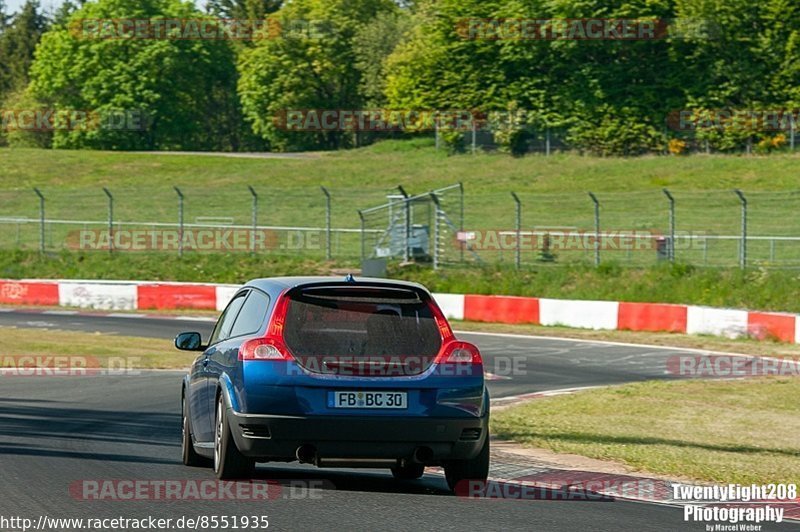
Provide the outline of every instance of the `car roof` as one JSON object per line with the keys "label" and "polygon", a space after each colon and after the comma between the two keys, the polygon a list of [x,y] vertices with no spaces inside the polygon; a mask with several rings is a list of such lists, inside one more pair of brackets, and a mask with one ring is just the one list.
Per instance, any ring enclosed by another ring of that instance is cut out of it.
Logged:
{"label": "car roof", "polygon": [[[344,276],[289,276],[285,277],[274,277],[253,279],[247,282],[245,286],[251,286],[267,292],[270,292],[276,289],[282,290],[286,288],[293,288],[301,286],[328,282],[333,283],[344,283],[349,280]],[[421,284],[412,282],[392,279],[353,276],[353,286],[357,286],[361,283],[366,283],[372,285],[384,285],[388,287],[404,287],[417,289],[429,293],[427,289]]]}

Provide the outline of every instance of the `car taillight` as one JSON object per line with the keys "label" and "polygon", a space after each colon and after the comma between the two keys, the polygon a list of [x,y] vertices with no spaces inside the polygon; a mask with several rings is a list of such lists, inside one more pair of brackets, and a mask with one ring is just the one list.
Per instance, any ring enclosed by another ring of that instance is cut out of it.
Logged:
{"label": "car taillight", "polygon": [[257,338],[246,341],[239,347],[239,360],[267,360],[284,361],[291,360],[292,357],[282,340],[275,338],[268,338]]}
{"label": "car taillight", "polygon": [[451,364],[465,364],[482,365],[483,361],[479,349],[471,343],[459,341],[453,341],[446,345],[440,358],[440,363]]}
{"label": "car taillight", "polygon": [[454,335],[450,326],[440,308],[436,305],[434,301],[430,300],[428,304],[433,316],[441,337],[442,345],[454,339]]}
{"label": "car taillight", "polygon": [[244,342],[240,347],[238,355],[239,360],[261,360],[286,361],[294,359],[284,341],[283,336],[285,320],[288,312],[289,298],[284,291],[278,298],[264,337],[251,339]]}

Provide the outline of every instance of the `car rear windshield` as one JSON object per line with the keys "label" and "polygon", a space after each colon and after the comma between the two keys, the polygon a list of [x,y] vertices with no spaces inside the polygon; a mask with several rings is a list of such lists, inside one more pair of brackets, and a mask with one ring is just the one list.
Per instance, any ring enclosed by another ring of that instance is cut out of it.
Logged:
{"label": "car rear windshield", "polygon": [[403,356],[434,357],[441,345],[441,337],[430,306],[415,291],[401,288],[317,288],[305,290],[291,298],[284,331],[285,341],[294,354],[301,357],[332,356],[353,357],[392,357]]}

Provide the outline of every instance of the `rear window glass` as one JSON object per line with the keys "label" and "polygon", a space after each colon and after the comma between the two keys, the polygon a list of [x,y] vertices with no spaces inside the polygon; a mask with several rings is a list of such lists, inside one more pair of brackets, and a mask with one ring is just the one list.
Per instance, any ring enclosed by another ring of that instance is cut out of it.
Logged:
{"label": "rear window glass", "polygon": [[399,356],[434,356],[439,350],[442,341],[430,307],[414,291],[399,289],[328,289],[308,290],[292,298],[288,311],[284,336],[288,346],[296,356],[318,356],[322,355],[356,357]]}

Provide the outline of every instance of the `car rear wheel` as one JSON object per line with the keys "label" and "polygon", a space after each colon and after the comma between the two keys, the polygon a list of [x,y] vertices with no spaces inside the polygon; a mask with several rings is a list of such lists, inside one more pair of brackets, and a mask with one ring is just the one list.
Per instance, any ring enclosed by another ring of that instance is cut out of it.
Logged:
{"label": "car rear wheel", "polygon": [[188,406],[185,397],[182,400],[182,460],[184,465],[195,467],[208,465],[208,460],[197,453],[194,448],[192,441],[192,435],[191,426],[189,420]]}
{"label": "car rear wheel", "polygon": [[424,465],[420,464],[410,464],[408,465],[395,467],[390,469],[394,477],[394,478],[402,480],[412,480],[420,478],[424,473]]}
{"label": "car rear wheel", "polygon": [[214,458],[214,470],[218,479],[236,479],[245,478],[253,474],[255,461],[241,454],[236,445],[231,432],[224,403],[224,398],[220,395],[217,402],[215,425]]}
{"label": "car rear wheel", "polygon": [[451,490],[455,491],[457,486],[464,481],[479,481],[484,482],[488,479],[490,455],[490,447],[488,433],[484,444],[479,454],[474,458],[470,460],[454,460],[444,464],[445,475],[448,486]]}

